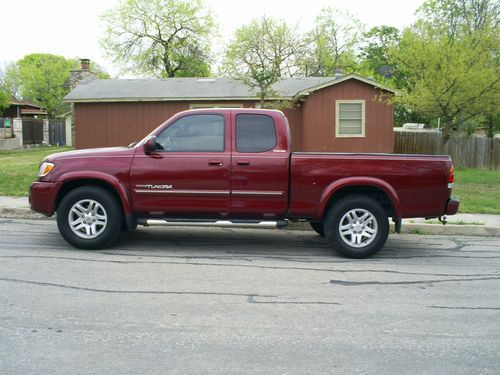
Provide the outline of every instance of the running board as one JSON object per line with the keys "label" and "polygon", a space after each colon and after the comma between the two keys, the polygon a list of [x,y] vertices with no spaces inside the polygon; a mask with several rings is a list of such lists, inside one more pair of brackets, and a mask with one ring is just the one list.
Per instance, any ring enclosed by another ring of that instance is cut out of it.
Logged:
{"label": "running board", "polygon": [[182,226],[205,227],[236,227],[259,228],[281,228],[288,225],[288,221],[286,220],[269,221],[249,220],[214,220],[192,219],[146,219],[138,218],[136,222],[140,225],[149,226]]}

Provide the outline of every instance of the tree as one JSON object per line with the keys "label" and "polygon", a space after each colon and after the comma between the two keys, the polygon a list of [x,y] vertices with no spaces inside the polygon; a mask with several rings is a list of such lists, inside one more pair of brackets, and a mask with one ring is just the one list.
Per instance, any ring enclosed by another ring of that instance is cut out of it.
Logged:
{"label": "tree", "polygon": [[299,59],[299,63],[301,74],[305,76],[334,76],[336,68],[341,68],[343,72],[352,73],[356,71],[357,67],[357,55],[363,33],[363,26],[360,21],[349,13],[330,8],[323,8],[316,19],[314,29],[306,34],[307,47],[304,53]]}
{"label": "tree", "polygon": [[405,78],[405,86],[398,103],[429,116],[441,118],[443,126],[443,142],[447,141],[455,130],[460,129],[460,124],[480,115],[482,111],[490,107],[491,103],[498,105],[497,99],[500,88],[500,32],[498,24],[498,3],[490,0],[428,0],[419,11],[420,18],[415,25],[404,30],[399,46],[390,50],[391,57],[400,72]]}
{"label": "tree", "polygon": [[210,38],[214,31],[214,22],[210,13],[203,6],[201,0],[122,0],[117,6],[104,14],[102,18],[106,24],[106,31],[101,43],[107,54],[116,62],[121,63],[125,70],[136,74],[161,78],[181,76],[181,77],[210,76]]}
{"label": "tree", "polygon": [[227,46],[222,64],[221,73],[240,80],[256,91],[260,99],[261,106],[265,105],[265,99],[272,95],[272,85],[277,82],[283,77],[293,75],[296,68],[295,56],[302,45],[302,40],[296,29],[290,28],[284,21],[266,17],[256,19],[236,30],[235,37]]}
{"label": "tree", "polygon": [[[371,75],[373,75],[382,80],[387,80],[394,76],[394,68],[391,64],[389,53],[389,47],[396,47],[400,41],[400,32],[397,28],[389,26],[381,25],[382,26],[372,27],[368,32],[364,33],[363,37],[365,44],[361,49],[361,56],[363,60],[362,65],[364,66],[364,70],[369,71]],[[396,87],[398,86],[396,81]]]}
{"label": "tree", "polygon": [[9,107],[11,100],[9,93],[6,92],[1,89],[0,90],[0,115],[4,112],[2,111]]}
{"label": "tree", "polygon": [[3,66],[0,70],[0,91],[7,93],[11,97],[17,99],[21,98],[20,86],[22,85],[19,79],[18,65],[14,62],[9,62]]}
{"label": "tree", "polygon": [[45,108],[50,116],[56,115],[65,109],[67,105],[62,101],[68,90],[67,82],[69,78],[72,65],[71,61],[62,56],[43,53],[33,53],[26,56],[17,62],[18,79],[21,83],[20,91],[24,99],[28,99]]}

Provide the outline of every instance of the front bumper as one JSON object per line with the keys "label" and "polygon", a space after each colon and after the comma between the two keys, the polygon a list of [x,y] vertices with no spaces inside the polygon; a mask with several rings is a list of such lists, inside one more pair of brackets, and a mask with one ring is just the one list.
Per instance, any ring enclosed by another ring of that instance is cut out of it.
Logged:
{"label": "front bumper", "polygon": [[62,183],[60,182],[44,182],[36,181],[31,185],[29,193],[29,199],[31,210],[41,213],[47,216],[52,216],[55,211],[55,205],[57,194]]}
{"label": "front bumper", "polygon": [[446,215],[453,215],[457,213],[459,208],[460,201],[457,199],[453,198],[449,198],[447,203],[446,206]]}

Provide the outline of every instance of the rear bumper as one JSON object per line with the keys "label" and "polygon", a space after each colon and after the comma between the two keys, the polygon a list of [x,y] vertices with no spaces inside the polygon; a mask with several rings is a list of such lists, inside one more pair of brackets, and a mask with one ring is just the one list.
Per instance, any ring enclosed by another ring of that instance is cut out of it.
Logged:
{"label": "rear bumper", "polygon": [[453,198],[449,198],[447,203],[446,206],[446,215],[453,215],[457,213],[458,211],[459,206],[460,202],[458,199]]}
{"label": "rear bumper", "polygon": [[36,181],[30,186],[29,199],[31,210],[41,213],[47,216],[52,216],[55,211],[55,203],[58,191],[62,183],[60,182],[40,182]]}

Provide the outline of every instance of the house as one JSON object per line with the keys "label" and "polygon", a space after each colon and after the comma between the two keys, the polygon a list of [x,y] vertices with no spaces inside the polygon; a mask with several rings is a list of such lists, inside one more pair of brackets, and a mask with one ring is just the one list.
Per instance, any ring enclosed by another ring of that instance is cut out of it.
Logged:
{"label": "house", "polygon": [[[88,148],[106,146],[125,145],[140,139],[175,113],[192,108],[221,107],[239,108],[258,107],[259,103],[256,93],[239,81],[225,78],[172,78],[168,79],[121,79],[93,80],[82,82],[66,96],[66,100],[74,104],[74,116],[77,148]],[[275,99],[294,103],[293,108],[283,109],[290,123],[294,151],[375,152],[392,152],[394,139],[393,130],[393,106],[382,98],[395,94],[392,90],[370,79],[354,75],[336,77],[285,78],[274,85]]]}
{"label": "house", "polygon": [[43,118],[47,116],[47,113],[43,107],[34,104],[30,101],[26,100],[19,100],[12,98],[10,105],[4,112],[4,117],[9,118]]}

